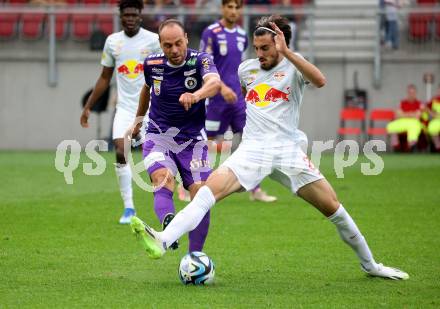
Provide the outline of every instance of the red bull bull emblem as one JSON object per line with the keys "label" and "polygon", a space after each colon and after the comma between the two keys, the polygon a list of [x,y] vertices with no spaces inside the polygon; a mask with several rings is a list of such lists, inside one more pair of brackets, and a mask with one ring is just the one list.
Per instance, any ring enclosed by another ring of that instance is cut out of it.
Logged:
{"label": "red bull bull emblem", "polygon": [[276,103],[280,101],[289,101],[290,88],[287,88],[287,93],[284,92],[266,84],[258,84],[257,86],[249,90],[247,94],[245,99],[247,103],[253,104],[259,107],[263,107],[267,106],[271,103]]}
{"label": "red bull bull emblem", "polygon": [[274,79],[278,81],[281,81],[285,76],[286,75],[285,72],[279,71],[277,73],[276,71],[273,75]]}
{"label": "red bull bull emblem", "polygon": [[139,74],[143,74],[143,65],[135,60],[129,59],[131,60],[127,60],[117,68],[117,70],[118,74],[122,74],[131,79],[137,78]]}

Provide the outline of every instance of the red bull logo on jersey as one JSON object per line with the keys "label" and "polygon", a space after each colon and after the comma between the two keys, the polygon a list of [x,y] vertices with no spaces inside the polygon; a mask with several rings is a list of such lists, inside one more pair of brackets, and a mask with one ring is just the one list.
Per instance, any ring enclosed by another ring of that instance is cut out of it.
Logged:
{"label": "red bull logo on jersey", "polygon": [[290,88],[287,88],[287,92],[284,92],[266,84],[259,84],[248,91],[246,95],[246,99],[245,99],[247,103],[253,104],[259,107],[263,107],[267,106],[272,103],[277,103],[281,101],[289,101]]}
{"label": "red bull logo on jersey", "polygon": [[117,68],[118,75],[119,74],[121,74],[131,79],[134,79],[138,77],[138,75],[143,73],[143,65],[137,61],[132,59],[128,60],[127,60]]}

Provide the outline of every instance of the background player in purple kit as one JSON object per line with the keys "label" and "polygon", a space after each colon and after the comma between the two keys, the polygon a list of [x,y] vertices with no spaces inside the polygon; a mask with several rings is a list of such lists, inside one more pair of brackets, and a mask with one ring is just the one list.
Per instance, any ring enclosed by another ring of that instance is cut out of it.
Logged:
{"label": "background player in purple kit", "polygon": [[[220,88],[220,79],[216,68],[211,58],[208,54],[187,48],[188,40],[187,35],[182,24],[176,20],[170,19],[163,22],[159,28],[159,36],[160,44],[164,54],[152,54],[145,59],[144,66],[145,84],[141,91],[137,116],[143,118],[150,104],[149,119],[146,141],[143,146],[144,164],[155,188],[154,197],[154,209],[164,229],[174,216],[175,210],[172,197],[175,185],[175,175],[179,172],[185,187],[193,197],[205,181],[211,172],[208,156],[208,150],[205,139],[202,135],[205,123],[205,108],[204,99],[216,94]],[[203,247],[208,231],[211,214],[207,213],[199,225],[189,236],[189,251],[201,251]],[[135,126],[132,136],[136,136],[140,129],[141,123]],[[179,244],[174,243],[174,249]]]}
{"label": "background player in purple kit", "polygon": [[[243,59],[244,52],[249,44],[245,30],[238,26],[237,22],[240,17],[243,4],[242,0],[222,0],[222,18],[218,21],[208,26],[203,32],[200,44],[200,50],[210,54],[213,58],[215,64],[219,72],[222,81],[220,93],[210,99],[207,108],[206,122],[205,126],[209,140],[223,141],[223,136],[230,126],[234,135],[232,141],[232,152],[236,149],[241,140],[242,133],[246,120],[246,104],[242,93],[237,71],[239,66]],[[259,185],[250,192],[250,199],[266,202],[273,202],[277,200],[276,197],[267,195]]]}

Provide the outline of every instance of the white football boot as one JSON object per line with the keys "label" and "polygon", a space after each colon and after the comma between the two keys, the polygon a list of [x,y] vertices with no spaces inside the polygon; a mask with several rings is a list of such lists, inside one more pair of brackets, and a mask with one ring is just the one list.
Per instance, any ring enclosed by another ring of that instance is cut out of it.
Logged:
{"label": "white football boot", "polygon": [[373,269],[368,270],[361,265],[361,269],[365,272],[371,276],[380,277],[396,280],[405,280],[409,279],[409,275],[407,273],[400,270],[399,269],[386,266],[380,263],[381,264],[376,264],[376,265]]}

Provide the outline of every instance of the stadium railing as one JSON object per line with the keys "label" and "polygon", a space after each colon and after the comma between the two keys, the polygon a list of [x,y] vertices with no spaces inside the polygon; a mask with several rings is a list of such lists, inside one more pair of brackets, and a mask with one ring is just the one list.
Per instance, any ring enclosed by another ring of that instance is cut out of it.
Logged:
{"label": "stadium railing", "polygon": [[[0,3],[0,41],[15,39],[37,40],[43,37],[48,37],[49,85],[56,86],[57,82],[56,69],[56,56],[57,40],[70,38],[76,40],[88,40],[93,30],[99,29],[106,34],[119,30],[119,19],[117,7],[113,3],[109,2],[103,5],[75,5],[75,1],[71,1],[72,5],[60,6],[30,6],[25,4],[15,5],[8,3]],[[374,82],[379,85],[382,77],[381,71],[383,58],[390,57],[381,45],[381,23],[384,13],[378,9],[358,11],[354,10],[321,10],[311,6],[297,6],[287,7],[279,5],[259,6],[246,5],[243,11],[242,25],[249,33],[253,22],[257,17],[272,14],[278,14],[290,17],[301,23],[300,29],[308,29],[308,42],[306,50],[299,51],[314,63],[317,53],[316,42],[319,38],[315,36],[315,21],[322,17],[329,16],[350,16],[362,18],[372,18],[376,20],[376,34],[374,38],[374,55],[371,60],[374,65]],[[439,57],[440,35],[440,6],[406,8],[399,11],[401,30],[401,48],[409,53],[399,53],[399,57],[416,57],[422,55],[432,55],[433,59]],[[198,22],[212,22],[213,18],[208,21],[207,17],[219,16],[219,9],[215,6],[209,5],[202,7],[179,5],[181,6],[162,7],[146,6],[142,14],[153,20],[158,17],[175,17],[188,25],[194,26]]]}

